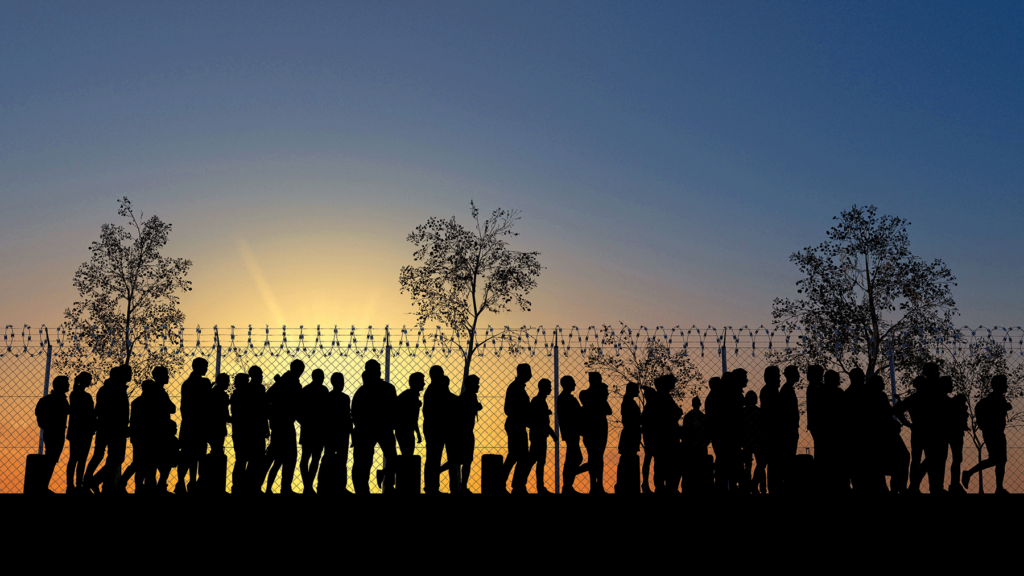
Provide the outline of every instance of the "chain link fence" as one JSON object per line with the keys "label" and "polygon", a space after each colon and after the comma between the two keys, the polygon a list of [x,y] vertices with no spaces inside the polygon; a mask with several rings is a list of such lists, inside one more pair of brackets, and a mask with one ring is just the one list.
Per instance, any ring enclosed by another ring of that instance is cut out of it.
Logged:
{"label": "chain link fence", "polygon": [[[601,371],[611,391],[608,447],[604,455],[604,488],[613,492],[618,460],[619,418],[625,379],[620,375],[597,367],[602,356],[622,359],[627,366],[655,346],[662,346],[673,356],[686,358],[696,377],[675,400],[686,413],[693,395],[707,394],[707,379],[738,368],[748,371],[748,390],[760,391],[765,367],[803,361],[816,330],[777,331],[761,326],[754,328],[628,328],[527,328],[483,331],[477,339],[485,342],[472,357],[470,372],[480,377],[479,401],[483,406],[475,426],[476,451],[467,487],[477,493],[480,489],[480,455],[508,453],[503,410],[505,393],[520,363],[530,363],[533,376],[526,389],[532,398],[542,377],[556,384],[548,403],[554,413],[559,377],[570,375],[585,389],[589,370]],[[181,359],[182,368],[172,371],[167,391],[177,406],[192,358],[203,357],[209,361],[211,378],[216,371],[233,376],[257,365],[264,371],[266,387],[272,385],[274,375],[286,372],[293,359],[301,359],[307,367],[301,382],[308,385],[312,369],[324,370],[327,384],[335,371],[345,376],[345,392],[351,397],[360,384],[364,363],[372,358],[381,364],[385,377],[400,393],[408,388],[409,376],[417,371],[427,375],[431,366],[441,366],[451,379],[451,390],[458,395],[464,367],[464,337],[441,329],[357,329],[246,328],[177,330],[177,345],[167,349],[167,332],[139,346],[133,358],[161,350]],[[45,382],[59,375],[52,364],[59,351],[82,342],[78,335],[59,328],[51,341],[45,328],[7,326],[0,354],[0,493],[17,493],[23,491],[26,456],[41,451],[40,434],[34,415],[35,405],[44,392]],[[1007,429],[1008,457],[1005,488],[1012,492],[1024,492],[1024,447],[1018,426],[1024,418],[1024,330],[1016,327],[945,330],[928,353],[952,369],[983,355],[996,355],[1011,379],[1011,412]],[[549,492],[562,491],[560,467],[565,458],[565,444],[550,441],[543,480]],[[891,383],[889,394],[905,391],[914,373],[890,368],[883,357],[876,368]],[[972,466],[985,456],[985,448],[974,443],[982,437],[976,430],[965,432],[963,470]],[[805,378],[797,390],[802,416],[798,452],[813,454],[813,445],[803,411]],[[68,450],[66,445],[49,485],[52,491],[64,493]],[[970,488],[992,493],[996,484],[990,469],[974,478]],[[234,457],[230,427],[226,445],[229,479]],[[577,476],[574,488],[582,493],[589,490],[588,474]],[[383,469],[383,456],[377,447],[373,469]],[[302,491],[301,477],[297,469],[293,477],[293,490]],[[984,387],[979,383],[969,401],[973,408]],[[97,384],[88,390],[94,395],[106,374],[93,374]],[[537,491],[536,473],[529,474],[528,491]],[[425,444],[415,445],[422,465],[426,459]],[[449,474],[441,474],[441,491],[448,491]],[[139,386],[130,386],[132,400],[140,393]],[[125,466],[133,459],[129,442]],[[176,471],[171,471],[170,486],[176,482]],[[281,475],[272,490],[280,492]],[[584,446],[584,461],[592,461]],[[89,350],[91,354],[101,355],[108,352]],[[135,375],[138,382],[149,376]],[[371,491],[379,491],[371,480]]]}

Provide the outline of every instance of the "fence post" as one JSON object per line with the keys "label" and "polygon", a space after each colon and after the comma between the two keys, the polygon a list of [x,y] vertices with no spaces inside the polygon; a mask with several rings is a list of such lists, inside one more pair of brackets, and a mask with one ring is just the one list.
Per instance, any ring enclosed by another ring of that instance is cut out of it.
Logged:
{"label": "fence post", "polygon": [[555,452],[554,456],[555,468],[555,494],[560,494],[560,438],[558,412],[559,378],[559,349],[557,343],[554,346],[554,421],[555,443]]}
{"label": "fence post", "polygon": [[[43,397],[48,396],[51,369],[52,351],[52,347],[47,340],[47,352],[45,369]],[[41,428],[39,438],[38,454],[42,455],[44,451],[44,432]]]}
{"label": "fence post", "polygon": [[[389,336],[389,326],[385,325],[385,354],[384,377],[384,381],[390,384],[390,362],[391,350]],[[388,465],[386,456],[382,456],[383,464],[382,470],[387,470]],[[396,478],[393,474],[392,479]],[[400,459],[398,462],[402,462]]]}
{"label": "fence post", "polygon": [[894,361],[894,352],[890,334],[889,343],[889,361],[890,379],[892,398],[892,405],[895,406],[896,402],[896,383]]}
{"label": "fence post", "polygon": [[723,337],[723,344],[721,348],[722,366],[722,374],[724,375],[727,371],[727,350],[724,341]]}

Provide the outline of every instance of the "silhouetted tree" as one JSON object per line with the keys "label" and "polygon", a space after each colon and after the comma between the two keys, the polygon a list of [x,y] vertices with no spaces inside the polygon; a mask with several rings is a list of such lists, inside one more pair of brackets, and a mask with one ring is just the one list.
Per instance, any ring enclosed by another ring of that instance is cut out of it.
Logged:
{"label": "silhouetted tree", "polygon": [[[940,370],[953,379],[954,394],[963,394],[967,397],[968,421],[968,435],[977,451],[979,461],[983,460],[984,441],[978,423],[975,412],[977,402],[992,392],[992,377],[999,374],[1006,375],[1008,387],[1006,398],[1013,404],[1014,399],[1024,398],[1024,365],[1019,364],[1010,369],[1009,358],[1010,354],[1002,343],[990,338],[984,338],[965,344],[958,338],[945,340],[942,344],[946,352],[933,360],[940,364]],[[1017,405],[1007,415],[1007,428],[1024,426],[1024,411]],[[979,493],[983,492],[983,484],[980,470],[977,484]]]}
{"label": "silhouetted tree", "polygon": [[[184,313],[178,308],[179,292],[191,291],[191,282],[185,279],[192,262],[188,259],[163,257],[160,252],[167,243],[172,226],[155,216],[143,221],[143,213],[137,219],[128,198],[124,196],[119,202],[118,215],[130,219],[129,225],[103,224],[99,240],[90,244],[91,258],[76,270],[73,283],[81,299],[64,311],[65,325],[70,341],[56,353],[56,364],[62,372],[90,371],[95,374],[105,374],[113,365],[130,364],[137,374],[149,374],[155,366],[166,366],[173,371],[184,363],[184,357],[171,353],[179,341],[179,333],[174,329],[184,322]],[[150,348],[148,354],[132,355],[141,342]]]}
{"label": "silhouetted tree", "polygon": [[804,330],[803,353],[792,347],[789,354],[778,349],[771,355],[773,363],[816,363],[846,374],[857,366],[870,375],[882,360],[888,358],[888,343],[891,338],[897,370],[917,371],[923,363],[922,343],[947,334],[957,310],[951,291],[957,279],[939,258],[929,263],[910,253],[910,243],[906,228],[911,222],[894,216],[876,217],[877,207],[853,207],[832,219],[840,221],[826,233],[828,240],[815,247],[808,247],[790,256],[804,277],[797,282],[799,299],[777,298],[773,300],[773,323],[776,329],[793,330],[799,327]]}
{"label": "silhouetted tree", "polygon": [[[622,382],[613,383],[612,390],[615,394],[621,394],[619,386],[629,382],[635,382],[641,386],[653,387],[655,379],[662,375],[673,374],[678,380],[670,395],[680,405],[687,405],[687,398],[705,395],[706,384],[702,373],[684,350],[672,351],[664,342],[639,331],[635,332],[620,322],[620,329],[616,330],[608,325],[603,325],[601,331],[601,346],[592,346],[586,353],[585,367],[609,375],[616,375]],[[643,395],[640,395],[641,407],[644,403]]]}
{"label": "silhouetted tree", "polygon": [[543,268],[538,261],[539,252],[523,252],[511,250],[507,238],[518,236],[512,229],[519,217],[520,211],[497,209],[483,223],[479,219],[479,211],[471,201],[471,212],[476,224],[474,229],[468,229],[456,222],[454,216],[447,220],[433,217],[410,233],[407,240],[418,247],[413,256],[420,266],[402,266],[399,277],[402,293],[408,292],[417,308],[417,322],[422,325],[429,321],[443,322],[457,334],[455,342],[465,358],[463,379],[469,376],[472,357],[479,347],[501,334],[492,334],[483,338],[477,333],[480,317],[486,312],[498,313],[510,311],[514,307],[529,312],[531,304],[525,297],[537,284],[536,278]]}

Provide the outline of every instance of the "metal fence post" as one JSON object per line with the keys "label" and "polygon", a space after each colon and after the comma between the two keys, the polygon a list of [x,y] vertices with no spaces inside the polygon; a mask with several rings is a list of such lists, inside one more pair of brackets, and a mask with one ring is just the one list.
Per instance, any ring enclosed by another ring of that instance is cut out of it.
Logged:
{"label": "metal fence post", "polygon": [[722,367],[722,374],[724,375],[727,371],[727,350],[724,341],[723,337],[723,346],[721,347]]}
{"label": "metal fence post", "polygon": [[896,381],[894,361],[894,351],[890,335],[889,342],[889,360],[890,378],[892,397],[892,405],[895,406],[896,402]]}
{"label": "metal fence post", "polygon": [[[47,341],[47,353],[45,369],[43,397],[48,396],[51,369],[52,351],[52,347]],[[41,428],[39,438],[38,454],[42,455],[44,451],[44,432]]]}
{"label": "metal fence post", "polygon": [[385,326],[385,355],[384,378],[384,382],[390,383],[390,371],[391,349],[389,335],[389,331],[388,326]]}
{"label": "metal fence post", "polygon": [[554,346],[554,421],[555,443],[555,452],[554,456],[555,468],[555,494],[560,494],[560,440],[558,410],[559,380],[559,349],[557,343]]}

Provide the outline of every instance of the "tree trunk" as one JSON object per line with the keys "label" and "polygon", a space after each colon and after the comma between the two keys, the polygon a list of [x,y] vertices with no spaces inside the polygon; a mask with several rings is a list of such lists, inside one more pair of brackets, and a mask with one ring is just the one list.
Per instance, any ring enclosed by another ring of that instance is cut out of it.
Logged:
{"label": "tree trunk", "polygon": [[460,385],[460,390],[459,394],[461,395],[467,378],[470,374],[470,370],[472,358],[474,352],[475,334],[475,330],[470,331],[469,341],[466,350],[466,355],[464,361],[464,367],[462,383]]}

